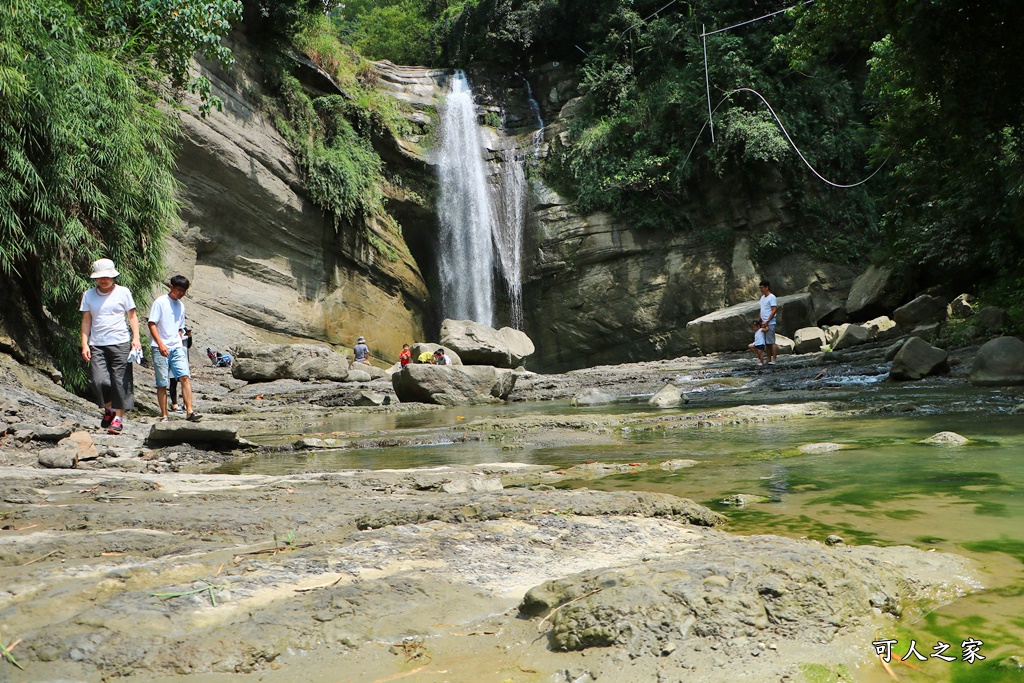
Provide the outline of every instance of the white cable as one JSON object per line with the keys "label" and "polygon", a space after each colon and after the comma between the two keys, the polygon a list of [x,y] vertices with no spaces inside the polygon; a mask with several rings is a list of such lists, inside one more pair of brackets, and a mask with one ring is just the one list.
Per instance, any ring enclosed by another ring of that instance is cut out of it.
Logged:
{"label": "white cable", "polygon": [[[820,174],[808,161],[792,139],[785,127],[774,110],[768,102],[760,93],[753,89],[744,87],[735,89],[725,95],[714,109],[716,111],[733,95],[739,92],[751,92],[761,99],[766,105],[791,146],[811,172],[822,181],[831,186],[842,189],[847,189],[856,187],[867,182],[877,174],[887,163],[889,156],[884,160],[875,171],[862,180],[851,184],[842,184],[831,181]],[[706,121],[694,142],[681,167],[685,167],[697,144],[703,131],[709,125]]]}
{"label": "white cable", "polygon": [[[709,36],[736,28],[768,18],[770,18],[782,13],[787,12],[799,6],[800,5],[794,5],[760,17],[742,22],[731,26],[715,30],[711,32],[702,32],[701,36]],[[813,0],[806,0],[803,4],[809,4],[815,1]]]}

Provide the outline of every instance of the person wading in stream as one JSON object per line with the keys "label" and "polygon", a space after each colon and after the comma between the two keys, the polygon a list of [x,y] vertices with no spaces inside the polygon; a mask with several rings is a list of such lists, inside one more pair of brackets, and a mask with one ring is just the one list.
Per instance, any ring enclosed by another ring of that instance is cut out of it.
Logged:
{"label": "person wading in stream", "polygon": [[81,330],[81,356],[90,366],[90,379],[98,405],[104,410],[100,426],[115,435],[122,431],[125,411],[134,408],[133,373],[129,357],[131,353],[141,354],[139,322],[132,293],[128,288],[114,283],[114,279],[120,275],[111,259],[100,259],[94,262],[91,277],[97,285],[84,293],[80,307],[82,315]]}

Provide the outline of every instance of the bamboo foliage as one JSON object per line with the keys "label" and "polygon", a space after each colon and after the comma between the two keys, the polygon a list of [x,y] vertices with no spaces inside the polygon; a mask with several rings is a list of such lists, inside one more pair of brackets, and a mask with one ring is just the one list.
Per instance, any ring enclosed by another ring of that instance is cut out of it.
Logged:
{"label": "bamboo foliage", "polygon": [[[137,291],[146,291],[161,273],[163,237],[178,220],[177,183],[173,175],[175,161],[174,120],[167,105],[174,94],[167,45],[149,40],[147,32],[162,33],[150,24],[134,31],[104,34],[97,26],[97,17],[62,0],[15,0],[0,12],[0,270],[39,291],[41,302],[64,329],[76,330],[80,294],[91,284],[88,278],[91,261],[105,256],[114,260],[122,274],[120,282]],[[59,365],[72,386],[85,379],[67,344],[56,339]],[[196,48],[180,47],[189,56]],[[180,5],[200,5],[179,0]]]}

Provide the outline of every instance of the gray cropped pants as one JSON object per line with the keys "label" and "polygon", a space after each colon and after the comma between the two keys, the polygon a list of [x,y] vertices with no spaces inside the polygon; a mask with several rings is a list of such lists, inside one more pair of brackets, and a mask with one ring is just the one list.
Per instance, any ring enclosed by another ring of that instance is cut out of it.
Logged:
{"label": "gray cropped pants", "polygon": [[133,373],[128,357],[131,350],[131,342],[121,344],[104,346],[91,346],[90,377],[96,399],[100,408],[104,408],[108,401],[113,409],[131,410],[134,406]]}

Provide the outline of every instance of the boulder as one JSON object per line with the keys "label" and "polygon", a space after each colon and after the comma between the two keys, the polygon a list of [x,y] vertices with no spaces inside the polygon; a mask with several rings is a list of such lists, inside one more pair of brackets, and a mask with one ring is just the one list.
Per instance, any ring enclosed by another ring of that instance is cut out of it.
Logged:
{"label": "boulder", "polygon": [[806,327],[797,330],[794,343],[794,353],[799,354],[819,352],[826,342],[826,336],[824,331],[818,327]]}
{"label": "boulder", "polygon": [[387,397],[387,395],[381,393],[369,391],[361,391],[354,401],[354,405],[359,406],[378,406],[385,405]]}
{"label": "boulder", "polygon": [[855,279],[851,287],[846,304],[847,314],[854,320],[865,320],[873,316],[887,312],[895,302],[893,295],[892,272],[888,267],[870,266],[867,270]]}
{"label": "boulder", "polygon": [[906,340],[905,339],[897,341],[887,348],[884,355],[884,359],[887,363],[893,361],[904,344]]}
{"label": "boulder", "polygon": [[836,341],[849,325],[849,323],[844,323],[839,325],[829,326],[824,329],[825,337],[825,342],[830,348],[833,347]]}
{"label": "boulder", "polygon": [[782,355],[793,354],[795,345],[794,341],[785,335],[777,334],[776,339],[777,352]]}
{"label": "boulder", "polygon": [[973,323],[982,329],[989,331],[1000,330],[1005,329],[1009,324],[1009,317],[1007,311],[1003,308],[992,306],[988,306],[983,308],[977,312],[973,318]]}
{"label": "boulder", "polygon": [[976,386],[1011,386],[1024,384],[1024,342],[1015,337],[1004,336],[990,340],[978,348],[970,375],[970,382]]}
{"label": "boulder", "polygon": [[[710,313],[687,323],[686,328],[704,354],[726,351],[741,351],[746,350],[752,339],[751,323],[759,318],[759,304],[757,300],[746,302]],[[808,292],[778,298],[779,310],[777,317],[777,333],[790,337],[799,329],[814,325],[812,297]]]}
{"label": "boulder", "polygon": [[450,406],[489,403],[507,399],[516,384],[516,374],[512,370],[487,366],[441,366],[414,363],[406,366],[403,370],[392,375],[392,385],[400,401],[430,403]]}
{"label": "boulder", "polygon": [[367,363],[352,363],[350,366],[349,374],[346,381],[366,381],[359,379],[353,379],[352,374],[353,371],[360,371],[366,374],[372,379],[382,378],[390,376],[386,370]]}
{"label": "boulder", "polygon": [[929,342],[933,342],[939,337],[941,329],[941,323],[928,323],[926,324],[918,325],[911,330],[910,335],[917,337]]}
{"label": "boulder", "polygon": [[943,431],[935,434],[927,438],[920,441],[919,443],[930,445],[947,446],[961,446],[967,444],[970,440],[957,433],[950,431]]}
{"label": "boulder", "polygon": [[666,384],[662,389],[657,392],[649,399],[648,403],[653,406],[661,408],[673,408],[682,405],[684,402],[682,391],[678,388],[671,384]]}
{"label": "boulder", "polygon": [[348,378],[349,365],[345,356],[333,350],[330,346],[310,344],[243,344],[233,348],[234,361],[231,374],[237,379],[253,382],[270,381],[281,379],[292,379],[304,381],[316,379],[344,381]]}
{"label": "boulder", "polygon": [[945,350],[935,347],[918,337],[909,337],[895,356],[889,375],[889,379],[900,380],[917,380],[929,375],[948,372],[949,367],[947,362],[948,354]]}
{"label": "boulder", "polygon": [[150,447],[155,448],[185,444],[189,444],[198,448],[221,451],[225,451],[252,445],[238,436],[238,426],[226,422],[200,423],[181,421],[177,422],[156,423],[151,428],[145,443]]}
{"label": "boulder", "polygon": [[71,469],[76,467],[78,463],[78,459],[75,450],[61,447],[42,449],[38,455],[38,464],[44,467],[49,468]]}
{"label": "boulder", "polygon": [[416,363],[419,355],[425,352],[433,353],[440,348],[444,348],[446,354],[452,361],[452,366],[462,365],[464,364],[459,354],[452,349],[447,347],[443,347],[439,344],[424,342],[415,342],[411,347],[413,363]]}
{"label": "boulder", "polygon": [[868,328],[872,334],[872,338],[879,341],[885,341],[899,335],[900,331],[895,321],[886,316],[879,316],[864,323],[864,326]]}
{"label": "boulder", "polygon": [[445,319],[441,325],[440,340],[442,345],[457,352],[464,363],[470,365],[487,365],[503,368],[514,368],[522,364],[524,359],[532,355],[535,350],[534,344],[526,334],[518,330],[507,327],[498,330],[473,321]]}
{"label": "boulder", "polygon": [[52,426],[21,422],[9,426],[7,429],[14,433],[20,433],[22,440],[27,440],[51,442],[58,442],[70,436],[72,432],[72,428],[68,425]]}
{"label": "boulder", "polygon": [[962,319],[970,317],[974,314],[973,302],[975,301],[975,296],[965,293],[954,298],[947,308],[947,313],[948,317]]}
{"label": "boulder", "polygon": [[370,373],[363,369],[359,368],[354,368],[347,371],[346,381],[355,383],[370,382],[373,378]]}
{"label": "boulder", "polygon": [[862,325],[848,324],[850,325],[844,325],[842,331],[832,345],[832,350],[837,351],[872,341],[871,329]]}
{"label": "boulder", "polygon": [[946,319],[948,303],[945,298],[938,296],[932,296],[925,294],[918,297],[898,308],[892,313],[896,324],[907,329],[911,329],[921,325],[939,323]]}
{"label": "boulder", "polygon": [[572,406],[584,406],[603,405],[613,403],[616,397],[611,393],[595,388],[588,388],[582,390],[572,397],[570,402]]}

